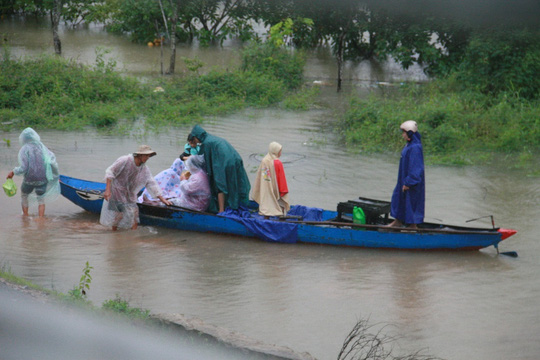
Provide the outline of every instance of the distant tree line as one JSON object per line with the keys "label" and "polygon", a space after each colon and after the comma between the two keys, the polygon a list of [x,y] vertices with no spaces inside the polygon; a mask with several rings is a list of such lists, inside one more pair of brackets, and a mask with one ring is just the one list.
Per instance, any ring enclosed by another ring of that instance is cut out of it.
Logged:
{"label": "distant tree line", "polygon": [[[172,48],[168,73],[174,73],[176,43],[198,40],[201,45],[220,44],[226,39],[233,37],[245,41],[251,40],[264,41],[260,28],[272,29],[278,44],[303,49],[312,49],[321,46],[330,46],[338,64],[337,85],[341,90],[343,63],[348,60],[357,61],[369,59],[383,61],[391,57],[405,69],[418,63],[429,76],[446,77],[459,72],[465,83],[470,82],[484,92],[499,92],[513,88],[526,98],[539,98],[540,48],[538,21],[540,17],[540,2],[536,0],[489,0],[452,1],[442,0],[0,0],[0,16],[19,15],[51,15],[53,30],[60,20],[71,25],[94,22],[103,23],[112,32],[129,34],[133,41],[144,43],[162,38]],[[61,52],[59,40],[55,34],[55,47],[57,54]]]}

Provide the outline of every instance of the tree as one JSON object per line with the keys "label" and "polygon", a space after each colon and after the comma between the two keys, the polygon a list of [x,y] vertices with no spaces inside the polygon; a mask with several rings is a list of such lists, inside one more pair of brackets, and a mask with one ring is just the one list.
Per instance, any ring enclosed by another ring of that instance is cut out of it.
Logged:
{"label": "tree", "polygon": [[54,47],[56,55],[61,55],[62,51],[61,47],[61,41],[58,32],[58,27],[60,22],[62,10],[62,0],[54,0],[50,14],[51,14],[51,18],[53,38]]}

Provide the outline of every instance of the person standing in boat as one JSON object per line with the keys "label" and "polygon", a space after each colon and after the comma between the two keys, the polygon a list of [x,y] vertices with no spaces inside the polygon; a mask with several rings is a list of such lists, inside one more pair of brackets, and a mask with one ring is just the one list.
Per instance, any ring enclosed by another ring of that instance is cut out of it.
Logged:
{"label": "person standing in boat", "polygon": [[415,228],[424,221],[425,201],[425,180],[423,150],[420,133],[416,122],[412,120],[408,120],[401,124],[400,128],[402,132],[402,136],[407,142],[401,153],[397,183],[392,196],[391,203],[391,216],[396,219],[388,225],[394,227],[400,227],[406,224],[411,228]]}
{"label": "person standing in boat", "polygon": [[106,189],[103,195],[104,199],[100,219],[101,224],[107,226],[112,226],[113,232],[119,228],[130,228],[134,230],[138,227],[139,215],[137,203],[137,194],[144,187],[149,190],[150,195],[167,205],[172,205],[169,201],[163,198],[161,190],[159,186],[154,179],[149,168],[145,165],[148,159],[157,154],[147,145],[141,145],[135,153],[119,157],[111,166],[106,169]]}
{"label": "person standing in boat", "polygon": [[200,154],[203,155],[206,163],[206,171],[209,177],[212,196],[208,211],[215,213],[225,211],[226,206],[232,209],[237,209],[242,205],[247,206],[249,203],[249,194],[251,188],[247,174],[244,167],[242,158],[230,143],[224,139],[207,133],[201,126],[195,125],[190,134],[194,137],[194,141],[200,145]]}
{"label": "person standing in boat", "polygon": [[45,203],[55,200],[60,193],[59,176],[58,166],[55,155],[41,142],[39,134],[29,127],[22,131],[19,137],[19,141],[22,146],[18,154],[19,166],[8,173],[7,178],[10,179],[15,175],[23,175],[23,181],[21,187],[21,200],[23,215],[28,217],[29,213],[29,206],[36,203],[38,204],[38,216],[43,219],[45,212]]}
{"label": "person standing in boat", "polygon": [[276,142],[269,143],[269,150],[267,154],[262,160],[257,172],[256,179],[253,188],[252,195],[252,199],[259,204],[259,214],[265,216],[279,216],[286,215],[290,209],[290,205],[288,197],[288,188],[283,165],[280,159],[282,151],[282,145]]}

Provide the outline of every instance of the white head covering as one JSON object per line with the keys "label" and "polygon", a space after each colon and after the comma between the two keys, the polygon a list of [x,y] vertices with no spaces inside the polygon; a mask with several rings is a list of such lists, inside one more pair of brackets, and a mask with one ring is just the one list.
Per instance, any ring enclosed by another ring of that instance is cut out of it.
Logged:
{"label": "white head covering", "polygon": [[186,161],[185,163],[186,169],[192,173],[192,174],[202,170],[206,170],[204,155],[191,155]]}

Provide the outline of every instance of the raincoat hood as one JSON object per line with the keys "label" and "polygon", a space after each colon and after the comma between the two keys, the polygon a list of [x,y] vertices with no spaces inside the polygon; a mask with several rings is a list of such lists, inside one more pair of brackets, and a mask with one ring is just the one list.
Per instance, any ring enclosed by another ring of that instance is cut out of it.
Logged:
{"label": "raincoat hood", "polygon": [[269,153],[273,159],[275,159],[279,158],[279,153],[282,149],[282,145],[276,142],[271,142],[269,145]]}
{"label": "raincoat hood", "polygon": [[201,141],[201,143],[203,143],[207,136],[207,132],[199,125],[195,125],[192,130],[190,134],[190,136],[194,136],[195,137]]}
{"label": "raincoat hood", "polygon": [[32,128],[28,127],[22,131],[19,137],[20,146],[31,142],[40,142],[40,137],[38,133],[34,130]]}
{"label": "raincoat hood", "polygon": [[203,155],[192,155],[186,160],[185,165],[188,171],[192,172],[190,173],[195,173],[206,169],[205,161]]}
{"label": "raincoat hood", "polygon": [[421,136],[419,132],[415,132],[411,134],[413,135],[411,136],[409,136],[411,140],[410,139],[410,143],[414,143],[421,144]]}
{"label": "raincoat hood", "polygon": [[179,177],[181,174],[183,170],[184,172],[184,162],[180,159],[176,159],[171,166],[170,169],[176,173]]}

